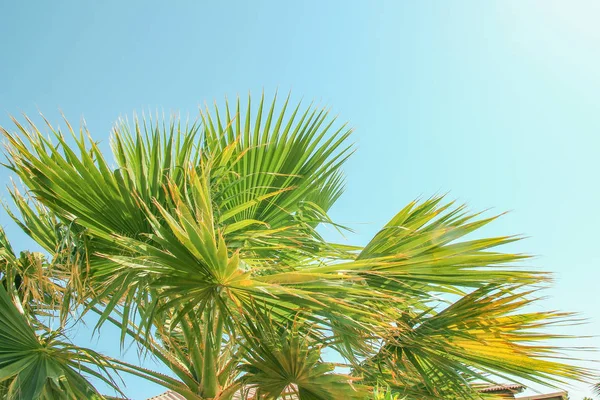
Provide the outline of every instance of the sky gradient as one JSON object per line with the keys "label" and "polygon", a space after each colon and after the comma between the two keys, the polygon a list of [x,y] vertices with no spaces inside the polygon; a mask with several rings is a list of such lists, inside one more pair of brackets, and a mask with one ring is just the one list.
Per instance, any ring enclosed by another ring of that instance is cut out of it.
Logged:
{"label": "sky gradient", "polygon": [[[576,311],[589,320],[587,325],[565,328],[566,333],[591,336],[600,334],[598,302],[599,263],[600,189],[598,184],[600,137],[600,3],[593,1],[455,1],[451,2],[345,1],[233,1],[213,2],[187,1],[21,2],[0,0],[0,125],[10,127],[9,115],[44,113],[51,122],[60,124],[60,109],[74,124],[84,118],[94,138],[106,144],[115,119],[148,109],[194,116],[199,105],[229,96],[292,91],[293,100],[314,101],[328,107],[355,128],[356,153],[346,165],[347,190],[330,214],[333,219],[357,229],[350,243],[363,244],[402,207],[414,198],[449,192],[449,197],[468,203],[472,210],[512,211],[484,230],[485,234],[522,234],[529,237],[512,248],[537,256],[528,264],[554,273],[555,280],[543,308]],[[89,329],[79,328],[76,340],[116,356],[117,338],[107,334],[89,341]],[[136,400],[160,393],[162,388],[126,378],[128,395]],[[33,247],[2,210],[0,220],[17,250]],[[588,386],[579,384],[570,390],[572,400],[592,394]],[[598,337],[574,343],[600,347]],[[10,183],[7,169],[0,170],[0,184]],[[583,353],[584,358],[598,359],[598,353]],[[135,349],[128,350],[127,359],[135,360]]]}

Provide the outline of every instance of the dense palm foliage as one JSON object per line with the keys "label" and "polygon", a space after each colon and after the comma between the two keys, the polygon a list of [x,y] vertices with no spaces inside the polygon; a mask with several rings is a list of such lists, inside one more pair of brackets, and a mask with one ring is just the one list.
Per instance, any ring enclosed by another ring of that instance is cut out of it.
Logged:
{"label": "dense palm foliage", "polygon": [[[343,230],[327,214],[344,189],[341,167],[353,149],[346,143],[351,130],[336,125],[322,109],[283,106],[276,112],[276,101],[264,110],[262,98],[256,110],[239,105],[203,112],[197,124],[149,119],[116,125],[111,142],[115,162],[108,162],[85,128],[76,133],[69,124],[67,136],[51,127],[49,139],[28,120],[13,131],[4,130],[8,167],[21,179],[26,190],[11,189],[16,210],[13,216],[23,230],[46,250],[47,256],[35,254],[38,267],[30,272],[5,242],[1,274],[16,294],[0,293],[8,311],[4,315],[2,337],[17,338],[24,349],[51,348],[43,354],[48,366],[33,376],[0,347],[0,380],[21,388],[23,378],[36,381],[36,397],[48,390],[96,391],[83,378],[75,376],[75,363],[82,374],[109,374],[110,368],[144,377],[190,399],[231,399],[235,392],[272,400],[292,393],[302,399],[364,399],[383,385],[397,395],[412,399],[479,398],[478,385],[491,381],[521,379],[547,384],[586,377],[587,372],[559,361],[557,350],[548,344],[554,336],[543,331],[546,326],[564,321],[569,314],[527,311],[537,284],[546,280],[547,275],[514,266],[526,256],[501,252],[496,248],[519,239],[511,236],[478,238],[472,234],[495,219],[471,213],[439,196],[407,205],[363,248],[324,241],[316,228],[324,223]],[[114,324],[121,330],[121,342],[132,340],[171,369],[170,377],[59,342],[35,316],[43,302],[63,324],[87,313],[97,313],[100,324]],[[345,364],[334,364],[323,358],[324,351],[338,353]],[[28,312],[17,307],[24,302],[33,304]]]}

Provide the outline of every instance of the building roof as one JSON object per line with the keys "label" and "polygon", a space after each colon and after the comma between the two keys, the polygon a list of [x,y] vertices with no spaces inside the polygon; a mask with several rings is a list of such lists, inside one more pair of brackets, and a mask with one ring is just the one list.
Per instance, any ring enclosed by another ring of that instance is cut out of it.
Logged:
{"label": "building roof", "polygon": [[167,391],[167,392],[160,394],[160,395],[149,398],[148,400],[185,400],[185,398],[181,395],[171,391]]}
{"label": "building roof", "polygon": [[567,392],[565,391],[560,391],[562,392],[557,392],[546,394],[541,394],[529,396],[521,397],[517,398],[517,400],[562,400],[567,399]]}
{"label": "building roof", "polygon": [[526,388],[522,385],[516,384],[500,384],[502,385],[497,385],[489,386],[480,390],[480,392],[484,393],[503,392],[509,391],[510,392],[517,393],[522,391]]}
{"label": "building roof", "polygon": [[[522,391],[526,387],[516,384],[504,384],[500,385],[496,385],[487,387],[480,390],[480,392],[486,393],[503,392],[508,392],[517,393]],[[562,391],[553,393],[521,397],[520,397],[515,400],[563,400],[567,398],[567,392]],[[164,393],[153,397],[147,400],[186,400],[183,396],[171,391],[168,391]],[[241,399],[240,394],[234,395],[234,399]]]}
{"label": "building roof", "polygon": [[[166,392],[161,394],[150,398],[146,400],[186,400],[184,399],[186,398],[179,394],[172,391],[168,391]],[[242,398],[240,394],[236,392],[233,396],[233,400],[241,400]],[[254,393],[253,389],[250,389],[251,393]]]}

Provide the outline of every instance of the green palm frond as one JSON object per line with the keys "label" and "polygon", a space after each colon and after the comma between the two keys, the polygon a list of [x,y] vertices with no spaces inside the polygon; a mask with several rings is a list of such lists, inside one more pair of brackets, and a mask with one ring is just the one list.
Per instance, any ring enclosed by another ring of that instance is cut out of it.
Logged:
{"label": "green palm frond", "polygon": [[386,341],[377,355],[368,360],[360,369],[373,379],[382,378],[380,374],[367,371],[384,371],[396,388],[406,394],[425,389],[436,396],[448,396],[452,393],[461,393],[461,398],[480,398],[469,383],[475,379],[491,382],[493,378],[501,377],[508,380],[523,379],[550,386],[565,382],[557,378],[575,379],[590,376],[585,369],[565,364],[560,349],[549,344],[554,340],[564,338],[560,334],[544,333],[543,329],[558,323],[564,323],[570,315],[564,313],[548,312],[524,313],[518,311],[532,303],[528,293],[511,286],[501,287],[490,285],[470,293],[440,312],[433,311],[405,316],[397,325],[396,330]]}
{"label": "green palm frond", "polygon": [[47,209],[44,205],[34,199],[29,193],[22,195],[17,186],[13,184],[12,188],[8,189],[13,202],[18,211],[18,216],[5,204],[5,209],[9,215],[24,232],[44,248],[48,252],[52,254],[59,252],[57,249],[62,238],[60,232],[61,224],[54,214]]}
{"label": "green palm frond", "polygon": [[[493,251],[498,247],[519,240],[518,236],[505,236],[480,239],[460,240],[493,221],[498,217],[480,218],[480,214],[470,214],[464,205],[455,206],[453,202],[444,202],[444,196],[436,196],[422,202],[414,201],[401,210],[365,247],[356,259],[358,264],[372,265],[370,285],[402,291],[412,287],[421,292],[427,297],[436,292],[462,293],[456,289],[465,288],[474,288],[491,283],[537,283],[544,279],[546,274],[515,268],[513,264],[529,257],[525,255]],[[502,266],[507,264],[512,267],[503,269]]]}
{"label": "green palm frond", "polygon": [[[99,379],[117,391],[119,389],[108,373],[108,362],[100,355],[92,350],[76,347],[61,339],[60,334],[46,330],[37,332],[29,323],[26,316],[18,311],[4,288],[0,284],[0,382],[6,382],[4,389],[8,399],[41,399],[46,400],[91,398],[92,395],[99,395],[95,389],[81,374],[83,373]],[[97,371],[93,366],[100,367]]]}
{"label": "green palm frond", "polygon": [[59,282],[64,273],[58,268],[54,268],[42,253],[24,251],[16,255],[2,228],[0,228],[0,282],[17,307],[24,312],[39,316],[47,315],[57,309],[62,303],[63,288]]}
{"label": "green palm frond", "polygon": [[301,400],[365,399],[367,388],[359,384],[352,384],[353,378],[334,372],[335,365],[321,361],[321,343],[310,335],[312,328],[296,320],[285,327],[263,317],[253,318],[247,318],[245,337],[245,361],[240,368],[245,374],[240,378],[246,387],[254,388],[257,397],[263,399],[276,399],[286,393],[294,394]]}

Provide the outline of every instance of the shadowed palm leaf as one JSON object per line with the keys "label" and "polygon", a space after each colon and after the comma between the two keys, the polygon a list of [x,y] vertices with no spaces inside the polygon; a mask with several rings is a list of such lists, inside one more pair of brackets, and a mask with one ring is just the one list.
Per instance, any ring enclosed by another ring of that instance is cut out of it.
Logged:
{"label": "shadowed palm leaf", "polygon": [[100,367],[103,372],[107,373],[106,367],[108,363],[104,358],[92,350],[76,347],[62,340],[60,334],[44,329],[38,325],[37,331],[17,309],[10,299],[4,287],[0,286],[0,382],[4,383],[5,394],[8,399],[74,399],[91,398],[99,395],[94,388],[80,373],[98,378],[117,390],[116,383],[90,366]]}

